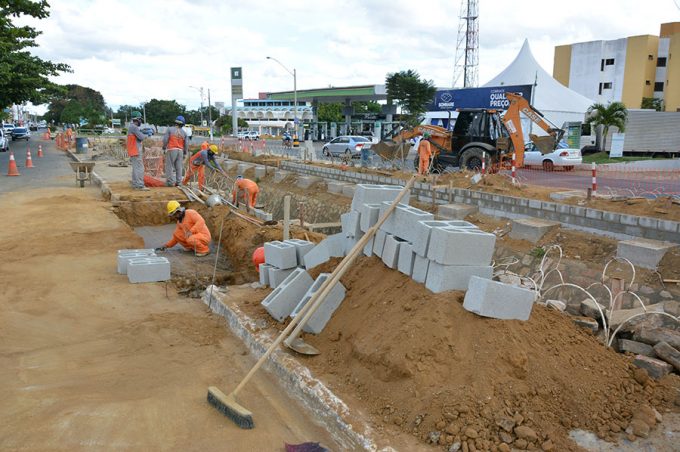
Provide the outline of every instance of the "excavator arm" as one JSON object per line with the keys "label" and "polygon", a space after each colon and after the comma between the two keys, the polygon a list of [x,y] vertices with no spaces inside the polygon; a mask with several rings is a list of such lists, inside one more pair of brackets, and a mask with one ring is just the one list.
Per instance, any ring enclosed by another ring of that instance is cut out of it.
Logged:
{"label": "excavator arm", "polygon": [[563,137],[565,131],[548,122],[541,112],[536,109],[522,96],[516,93],[506,92],[505,95],[510,103],[508,108],[502,120],[509,133],[515,152],[515,163],[516,167],[522,167],[524,159],[524,137],[520,117],[520,113],[522,113],[548,134],[547,140],[542,137],[531,136],[532,140],[541,151],[543,153],[552,152]]}
{"label": "excavator arm", "polygon": [[399,151],[408,151],[408,146],[404,149],[402,145],[412,138],[422,135],[426,131],[430,132],[431,136],[430,142],[434,145],[436,153],[450,149],[451,143],[451,133],[446,129],[442,127],[431,125],[419,125],[410,129],[403,128],[395,131],[390,138],[373,145],[371,149],[385,160],[392,160],[399,155]]}

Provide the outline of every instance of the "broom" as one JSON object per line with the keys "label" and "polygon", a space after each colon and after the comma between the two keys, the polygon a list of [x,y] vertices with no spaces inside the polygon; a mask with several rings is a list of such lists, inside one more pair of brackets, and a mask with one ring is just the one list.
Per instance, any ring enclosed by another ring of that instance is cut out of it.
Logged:
{"label": "broom", "polygon": [[[220,412],[231,420],[238,426],[244,429],[251,429],[255,427],[251,412],[236,401],[236,396],[273,352],[296,326],[301,319],[307,320],[306,312],[313,310],[324,300],[321,296],[315,300],[310,300],[291,321],[255,364],[239,384],[230,394],[226,394],[213,385],[208,388],[207,401]],[[381,225],[389,214],[413,185],[417,176],[413,175],[409,181],[393,202],[389,210],[362,238],[336,268],[325,285],[329,284],[339,272],[355,259],[358,254],[357,250],[360,250]]]}

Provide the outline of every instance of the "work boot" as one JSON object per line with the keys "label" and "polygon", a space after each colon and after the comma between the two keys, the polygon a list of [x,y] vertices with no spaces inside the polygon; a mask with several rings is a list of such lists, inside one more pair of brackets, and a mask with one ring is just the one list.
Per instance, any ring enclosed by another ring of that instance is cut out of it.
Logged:
{"label": "work boot", "polygon": [[196,253],[196,257],[202,257],[207,256],[210,252],[208,251],[206,252],[200,253]]}
{"label": "work boot", "polygon": [[133,189],[137,190],[144,191],[149,191],[151,190],[147,187],[136,187]]}

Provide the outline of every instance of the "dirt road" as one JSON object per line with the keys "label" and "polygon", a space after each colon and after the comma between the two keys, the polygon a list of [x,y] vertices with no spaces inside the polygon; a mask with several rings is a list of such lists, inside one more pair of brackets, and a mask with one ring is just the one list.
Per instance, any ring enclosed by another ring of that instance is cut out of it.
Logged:
{"label": "dirt road", "polygon": [[325,431],[320,428],[289,399],[266,374],[262,374],[242,393],[241,402],[255,413],[256,429],[249,431],[240,430],[205,402],[207,386],[216,385],[228,391],[253,363],[238,339],[231,336],[224,324],[197,301],[180,298],[162,284],[133,285],[116,272],[116,249],[140,247],[143,241],[113,214],[108,203],[101,201],[95,188],[79,189],[69,186],[17,191],[0,195],[0,208],[8,221],[0,231],[0,398],[0,450],[74,450],[91,449],[166,450],[282,450],[285,442],[320,441],[333,446]]}

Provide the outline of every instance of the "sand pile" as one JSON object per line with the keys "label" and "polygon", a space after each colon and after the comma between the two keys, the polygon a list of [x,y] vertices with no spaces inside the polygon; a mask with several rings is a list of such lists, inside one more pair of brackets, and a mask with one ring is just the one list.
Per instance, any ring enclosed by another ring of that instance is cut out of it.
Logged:
{"label": "sand pile", "polygon": [[632,366],[626,357],[604,348],[592,335],[575,326],[567,316],[536,306],[529,321],[503,321],[478,317],[462,308],[463,293],[453,292],[435,295],[406,276],[387,268],[376,258],[361,257],[343,279],[349,293],[321,336],[308,335],[304,338],[323,352],[320,356],[303,361],[349,404],[368,412],[378,428],[388,430],[397,428],[445,450],[457,442],[469,450],[509,450],[508,445],[520,449],[537,447],[546,450],[572,450],[578,447],[566,436],[570,429],[583,428],[614,442],[626,429],[643,437],[655,423],[655,410],[678,409],[674,404],[680,387],[680,379],[674,374],[657,383],[648,379],[646,373]]}

